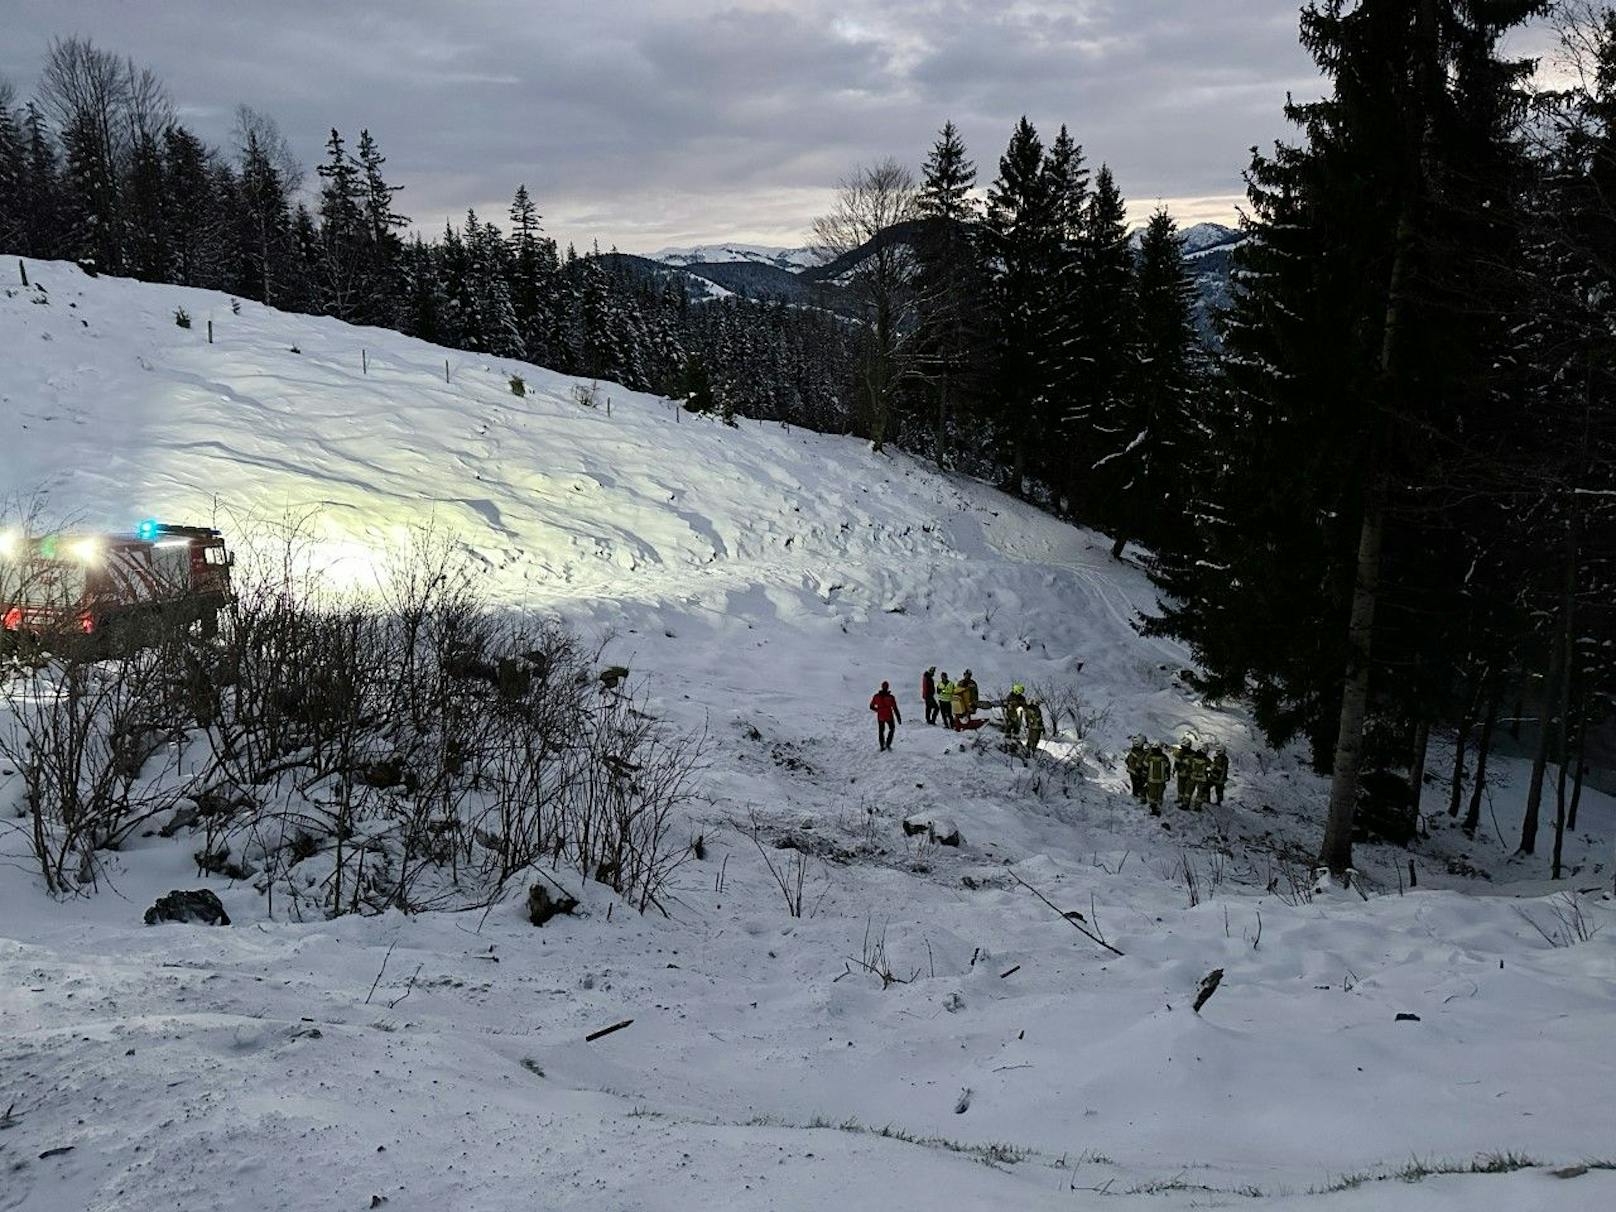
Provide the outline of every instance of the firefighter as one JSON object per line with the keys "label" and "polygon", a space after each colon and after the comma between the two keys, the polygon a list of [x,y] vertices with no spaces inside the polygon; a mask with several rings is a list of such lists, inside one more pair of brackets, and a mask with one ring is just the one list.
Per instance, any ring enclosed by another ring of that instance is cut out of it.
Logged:
{"label": "firefighter", "polygon": [[935,679],[936,667],[932,666],[925,670],[921,682],[921,686],[927,725],[936,724],[939,714],[939,706],[937,701]]}
{"label": "firefighter", "polygon": [[1172,765],[1169,755],[1160,743],[1154,743],[1145,754],[1145,777],[1146,797],[1152,815],[1161,816],[1165,791]]}
{"label": "firefighter", "polygon": [[979,692],[977,684],[970,669],[966,669],[963,676],[962,680],[968,691],[968,706],[967,715],[973,715],[977,711],[979,703]]}
{"label": "firefighter", "polygon": [[1017,682],[1003,701],[1004,725],[1007,737],[1014,738],[1019,734],[1023,716],[1027,703],[1024,686]]}
{"label": "firefighter", "polygon": [[972,710],[970,688],[968,681],[971,672],[967,670],[960,680],[954,684],[952,694],[953,726],[955,730],[962,730]]}
{"label": "firefighter", "polygon": [[1144,737],[1135,735],[1131,740],[1131,745],[1125,757],[1125,766],[1129,776],[1132,795],[1141,802],[1146,800],[1146,778],[1147,752]]}
{"label": "firefighter", "polygon": [[1190,795],[1191,805],[1195,811],[1201,811],[1206,803],[1207,797],[1210,764],[1207,753],[1203,750],[1192,750],[1189,760],[1190,774]]}
{"label": "firefighter", "polygon": [[1229,758],[1225,746],[1219,745],[1211,757],[1208,774],[1208,788],[1216,803],[1221,805],[1224,801],[1224,797],[1229,771]]}
{"label": "firefighter", "polygon": [[1036,701],[1027,701],[1020,712],[1025,724],[1025,744],[1029,755],[1039,749],[1044,731],[1044,725],[1040,707]]}
{"label": "firefighter", "polygon": [[944,727],[953,729],[953,699],[955,688],[947,673],[943,672],[937,680],[935,689],[939,716]]}
{"label": "firefighter", "polygon": [[1177,803],[1180,810],[1189,807],[1192,758],[1195,752],[1193,737],[1186,733],[1173,755],[1173,766],[1177,784]]}
{"label": "firefighter", "polygon": [[891,694],[888,682],[883,681],[880,688],[871,699],[869,709],[877,714],[879,750],[885,751],[890,749],[894,738],[896,724],[902,721],[896,698]]}

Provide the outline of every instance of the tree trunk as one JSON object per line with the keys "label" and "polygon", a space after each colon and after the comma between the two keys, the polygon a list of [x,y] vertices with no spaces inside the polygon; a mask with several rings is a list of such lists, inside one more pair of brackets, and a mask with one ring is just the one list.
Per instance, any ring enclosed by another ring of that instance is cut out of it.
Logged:
{"label": "tree trunk", "polygon": [[1457,818],[1463,795],[1464,760],[1471,733],[1475,724],[1475,714],[1483,698],[1486,681],[1486,670],[1471,673],[1464,709],[1457,728],[1448,813],[1450,817]]}
{"label": "tree trunk", "polygon": [[1478,743],[1476,774],[1471,796],[1462,828],[1468,836],[1473,836],[1478,825],[1482,798],[1485,792],[1488,762],[1500,701],[1500,693],[1496,690],[1487,697],[1481,733]]}
{"label": "tree trunk", "polygon": [[1554,734],[1553,713],[1558,695],[1562,646],[1557,640],[1551,642],[1550,668],[1544,687],[1542,704],[1539,713],[1539,737],[1535,752],[1522,827],[1518,854],[1533,855],[1538,831],[1546,769]]}
{"label": "tree trunk", "polygon": [[1416,725],[1410,773],[1410,782],[1412,803],[1417,814],[1422,800],[1423,782],[1427,760],[1430,729],[1429,719],[1422,717]]}
{"label": "tree trunk", "polygon": [[1125,534],[1119,534],[1112,546],[1111,553],[1112,558],[1119,561],[1122,559],[1124,551],[1129,541],[1129,537]]}
{"label": "tree trunk", "polygon": [[1378,596],[1383,527],[1383,502],[1387,479],[1377,460],[1361,526],[1353,599],[1348,628],[1348,653],[1326,828],[1319,861],[1335,875],[1344,874],[1352,865],[1352,829],[1356,810],[1364,732],[1369,702],[1373,625]]}
{"label": "tree trunk", "polygon": [[1568,810],[1567,829],[1574,832],[1577,827],[1578,812],[1586,771],[1585,761],[1587,728],[1586,705],[1584,704],[1578,712],[1577,737],[1575,753],[1575,769],[1572,794]]}
{"label": "tree trunk", "polygon": [[951,381],[946,367],[940,379],[934,441],[934,459],[939,469],[945,467],[947,417],[949,413]]}
{"label": "tree trunk", "polygon": [[1566,530],[1565,561],[1561,615],[1560,659],[1561,671],[1556,721],[1558,770],[1556,789],[1556,819],[1551,861],[1551,879],[1561,879],[1563,846],[1567,823],[1567,771],[1570,748],[1571,689],[1575,668],[1575,635],[1577,576],[1580,553],[1580,510],[1574,494],[1570,500]]}
{"label": "tree trunk", "polygon": [[[1319,861],[1335,875],[1344,874],[1351,866],[1352,829],[1357,805],[1361,760],[1371,684],[1373,627],[1379,591],[1385,504],[1390,475],[1383,446],[1388,401],[1375,402],[1365,453],[1369,479],[1363,505],[1353,596],[1348,625],[1346,664],[1327,820]],[[1403,199],[1395,238],[1395,250],[1388,282],[1379,366],[1379,390],[1392,394],[1398,357],[1403,296],[1414,227],[1414,196],[1411,188]]]}

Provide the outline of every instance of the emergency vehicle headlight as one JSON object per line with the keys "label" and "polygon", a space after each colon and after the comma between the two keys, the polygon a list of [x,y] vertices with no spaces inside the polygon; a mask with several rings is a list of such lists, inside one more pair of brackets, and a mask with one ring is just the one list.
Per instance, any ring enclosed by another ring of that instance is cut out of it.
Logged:
{"label": "emergency vehicle headlight", "polygon": [[0,531],[0,560],[10,560],[16,558],[21,549],[21,535],[15,530]]}
{"label": "emergency vehicle headlight", "polygon": [[96,538],[83,538],[73,541],[68,548],[68,553],[75,559],[83,563],[93,563],[99,558],[101,551],[101,544]]}

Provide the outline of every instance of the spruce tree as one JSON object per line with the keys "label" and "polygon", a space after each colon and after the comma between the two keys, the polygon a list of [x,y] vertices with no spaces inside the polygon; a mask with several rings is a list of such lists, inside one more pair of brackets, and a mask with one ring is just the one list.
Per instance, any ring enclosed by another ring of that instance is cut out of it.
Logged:
{"label": "spruce tree", "polygon": [[19,220],[23,233],[20,251],[35,257],[60,257],[64,239],[65,215],[60,191],[59,162],[42,113],[32,101],[23,108],[22,135],[24,144],[25,174],[18,203]]}
{"label": "spruce tree", "polygon": [[983,335],[978,313],[986,282],[975,232],[979,209],[971,193],[976,181],[976,169],[953,122],[946,122],[926,161],[917,204],[920,215],[927,221],[918,241],[916,372],[930,401],[933,458],[940,467],[949,464],[949,433],[963,400],[970,398],[982,369]]}
{"label": "spruce tree", "polygon": [[355,320],[365,305],[364,295],[370,263],[369,227],[364,210],[366,196],[359,166],[347,154],[342,136],[333,127],[327,142],[327,160],[316,169],[322,183],[319,199],[320,271],[320,299],[322,310],[341,319]]}
{"label": "spruce tree", "polygon": [[27,171],[26,149],[21,126],[11,106],[11,98],[4,82],[0,80],[0,247],[21,249],[26,229],[23,217],[23,202]]}
{"label": "spruce tree", "polygon": [[554,242],[544,235],[539,214],[525,186],[519,185],[510,207],[511,299],[528,359],[547,364],[553,356],[552,343],[555,326],[555,279],[558,268]]}
{"label": "spruce tree", "polygon": [[1037,469],[1052,491],[1052,504],[1074,507],[1083,476],[1072,445],[1072,419],[1082,387],[1091,377],[1095,358],[1084,325],[1089,284],[1085,273],[1089,252],[1085,237],[1089,222],[1090,182],[1083,151],[1063,124],[1044,159],[1044,172],[1050,207],[1050,265],[1040,306],[1041,388],[1036,407],[1038,432],[1043,435]]}
{"label": "spruce tree", "polygon": [[1117,448],[1100,469],[1100,478],[1110,489],[1095,502],[1095,517],[1113,534],[1113,557],[1120,558],[1129,539],[1138,538],[1160,554],[1180,546],[1178,536],[1186,531],[1184,519],[1206,507],[1216,436],[1203,414],[1204,360],[1193,312],[1196,294],[1176,224],[1165,209],[1158,209],[1150,218],[1139,246],[1132,307],[1134,330],[1112,421],[1118,432]]}
{"label": "spruce tree", "polygon": [[277,307],[281,302],[280,281],[291,258],[291,221],[286,188],[278,169],[259,140],[257,132],[248,130],[242,152],[240,173],[237,245],[240,251],[240,269],[235,290],[243,295]]}
{"label": "spruce tree", "polygon": [[1044,319],[1057,258],[1053,211],[1041,140],[1028,118],[1021,118],[1000,161],[998,175],[990,189],[984,226],[990,259],[997,263],[992,295],[995,331],[997,419],[1005,486],[1017,495],[1023,494],[1030,452],[1047,436],[1038,425],[1046,388],[1043,343],[1047,335]]}
{"label": "spruce tree", "polygon": [[1118,516],[1120,499],[1127,495],[1132,472],[1130,452],[1142,433],[1139,409],[1128,397],[1128,374],[1137,356],[1134,346],[1134,262],[1126,220],[1126,206],[1108,166],[1101,165],[1083,215],[1082,252],[1077,273],[1078,289],[1071,312],[1071,330],[1082,356],[1071,382],[1070,402],[1071,458],[1075,464],[1071,492],[1074,511],[1101,522]]}
{"label": "spruce tree", "polygon": [[209,172],[208,151],[199,139],[184,127],[173,125],[164,132],[163,146],[165,202],[164,214],[168,225],[167,242],[170,254],[171,280],[181,285],[194,286],[211,285],[215,279],[217,243],[215,225],[220,212],[214,196],[213,180]]}
{"label": "spruce tree", "polygon": [[404,187],[388,184],[381,171],[386,160],[368,129],[362,129],[356,159],[362,179],[360,186],[361,203],[368,242],[365,260],[365,289],[360,314],[365,322],[388,326],[396,321],[396,300],[399,284],[399,264],[403,247],[397,231],[408,225],[410,219],[394,210],[393,199]]}
{"label": "spruce tree", "polygon": [[170,224],[166,212],[168,193],[164,179],[163,157],[156,136],[142,133],[135,140],[131,151],[126,190],[128,243],[127,268],[134,277],[147,281],[168,281],[171,273]]}

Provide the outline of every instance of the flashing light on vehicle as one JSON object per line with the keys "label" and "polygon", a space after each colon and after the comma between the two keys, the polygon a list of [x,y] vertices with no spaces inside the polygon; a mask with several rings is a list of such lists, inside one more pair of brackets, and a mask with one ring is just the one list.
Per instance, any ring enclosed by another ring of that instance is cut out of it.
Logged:
{"label": "flashing light on vehicle", "polygon": [[20,533],[14,529],[0,531],[0,560],[13,560],[20,551],[22,542]]}
{"label": "flashing light on vehicle", "polygon": [[89,537],[75,540],[68,545],[68,553],[73,558],[85,564],[93,563],[99,558],[102,548],[99,540]]}
{"label": "flashing light on vehicle", "polygon": [[137,528],[137,538],[146,541],[154,540],[158,536],[160,529],[158,521],[152,517],[140,522]]}

